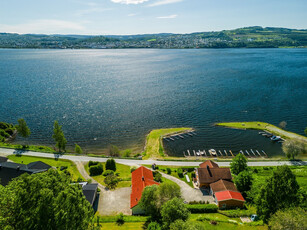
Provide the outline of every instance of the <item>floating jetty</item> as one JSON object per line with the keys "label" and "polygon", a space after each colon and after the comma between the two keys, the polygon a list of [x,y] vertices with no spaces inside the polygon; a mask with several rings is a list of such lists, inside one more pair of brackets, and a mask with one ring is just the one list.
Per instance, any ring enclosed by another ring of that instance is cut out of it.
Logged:
{"label": "floating jetty", "polygon": [[[260,158],[268,157],[267,154],[264,150],[259,151],[257,150],[250,149],[248,150],[240,150],[240,151],[234,154],[232,150],[214,150],[216,151],[216,155],[212,155],[211,151],[207,150],[188,150],[183,152],[184,157],[188,158],[189,157],[201,157],[205,158],[208,157],[212,157],[217,158],[215,157],[231,158],[235,157],[239,152],[247,157],[250,158],[262,157]],[[185,153],[186,151],[187,153],[187,154]]]}

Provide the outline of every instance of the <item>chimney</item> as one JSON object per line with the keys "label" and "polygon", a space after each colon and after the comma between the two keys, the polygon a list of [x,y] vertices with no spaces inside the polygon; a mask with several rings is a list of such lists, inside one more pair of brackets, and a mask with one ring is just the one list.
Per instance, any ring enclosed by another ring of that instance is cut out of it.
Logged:
{"label": "chimney", "polygon": [[142,177],[142,181],[145,181],[145,179],[143,175]]}
{"label": "chimney", "polygon": [[212,176],[212,174],[209,166],[207,164],[207,169],[210,176],[211,178]]}

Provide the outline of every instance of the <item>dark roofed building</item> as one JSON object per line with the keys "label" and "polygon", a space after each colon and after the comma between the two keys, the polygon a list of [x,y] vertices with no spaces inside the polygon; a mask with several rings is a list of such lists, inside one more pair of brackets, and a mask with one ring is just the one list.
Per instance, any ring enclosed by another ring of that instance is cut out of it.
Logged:
{"label": "dark roofed building", "polygon": [[84,195],[88,201],[89,201],[92,206],[93,206],[94,203],[96,198],[98,189],[98,184],[96,183],[92,183],[94,184],[87,184],[82,186],[82,190]]}
{"label": "dark roofed building", "polygon": [[199,187],[204,187],[202,186],[209,187],[210,184],[215,182],[221,179],[231,181],[232,179],[231,173],[229,168],[211,168],[208,166],[205,168],[197,168],[196,171],[196,179]]}
{"label": "dark roofed building", "polygon": [[210,168],[219,168],[218,164],[217,164],[214,162],[210,160],[208,160],[204,162],[199,165],[200,168],[207,168],[208,165],[209,167]]}
{"label": "dark roofed building", "polygon": [[217,192],[229,190],[230,191],[237,191],[237,189],[234,183],[226,180],[222,180],[222,179],[218,181],[211,184],[210,183],[211,194],[213,194]]}
{"label": "dark roofed building", "polygon": [[8,158],[0,156],[0,163],[7,162]]}
{"label": "dark roofed building", "polygon": [[5,186],[6,185],[14,178],[15,178],[25,173],[32,174],[46,171],[52,166],[47,165],[46,163],[46,168],[37,169],[33,168],[28,168],[28,165],[15,163],[13,162],[2,162],[4,163],[0,163],[0,183]]}
{"label": "dark roofed building", "polygon": [[51,168],[51,166],[41,161],[38,161],[30,163],[27,165],[28,169],[45,169],[49,170],[47,169]]}

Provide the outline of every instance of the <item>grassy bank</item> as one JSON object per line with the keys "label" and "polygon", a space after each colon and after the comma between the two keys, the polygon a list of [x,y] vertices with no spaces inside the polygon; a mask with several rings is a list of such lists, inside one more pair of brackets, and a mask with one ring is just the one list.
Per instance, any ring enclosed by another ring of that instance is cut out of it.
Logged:
{"label": "grassy bank", "polygon": [[51,166],[56,167],[60,172],[61,167],[62,167],[68,168],[66,169],[70,174],[73,181],[77,181],[80,177],[83,181],[84,179],[79,172],[76,166],[72,161],[61,159],[57,159],[57,160],[50,158],[45,158],[28,156],[16,155],[9,155],[8,158],[9,159],[14,162],[17,163],[28,164],[32,162],[39,161],[41,161]]}
{"label": "grassy bank", "polygon": [[[131,170],[130,166],[125,165],[117,163],[116,165],[116,169],[115,173],[117,173],[119,174],[118,178],[121,180],[118,184],[117,188],[126,187],[130,187],[131,185]],[[105,177],[103,175],[100,175],[96,176],[92,176],[93,179],[104,186],[106,186],[104,182]],[[89,170],[88,164],[87,163],[84,167],[87,173],[90,175]],[[104,163],[101,163],[103,166],[105,172],[105,165],[106,163],[102,162]]]}
{"label": "grassy bank", "polygon": [[54,153],[56,153],[56,151],[50,147],[44,146],[32,145],[28,145],[24,148],[23,146],[19,144],[15,144],[7,143],[0,142],[0,147],[5,148],[20,150],[30,151],[37,152]]}
{"label": "grassy bank", "polygon": [[182,128],[176,128],[160,129],[152,130],[148,135],[146,139],[146,143],[145,148],[144,155],[143,159],[160,159],[164,157],[165,156],[164,149],[162,141],[162,138],[165,136],[186,132],[193,129],[184,127]]}
{"label": "grassy bank", "polygon": [[251,122],[236,122],[218,123],[215,125],[219,126],[241,129],[252,129],[266,131],[271,133],[277,136],[280,136],[285,139],[293,139],[302,141],[307,143],[307,137],[291,132],[284,130],[278,127],[268,123],[262,122],[255,121]]}

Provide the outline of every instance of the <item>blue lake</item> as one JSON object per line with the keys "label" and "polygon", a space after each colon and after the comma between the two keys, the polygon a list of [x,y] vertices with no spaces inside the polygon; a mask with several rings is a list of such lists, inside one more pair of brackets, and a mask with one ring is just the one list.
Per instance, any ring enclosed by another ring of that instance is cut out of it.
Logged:
{"label": "blue lake", "polygon": [[[263,121],[278,125],[283,121],[287,122],[286,129],[301,134],[307,125],[307,49],[217,49],[171,50],[136,49],[116,50],[20,50],[0,49],[0,121],[16,123],[18,118],[25,118],[32,132],[29,143],[52,145],[53,122],[57,119],[62,126],[70,146],[78,142],[86,151],[97,152],[105,150],[109,144],[116,144],[122,149],[129,147],[141,152],[145,142],[145,137],[152,129],[183,126],[195,128],[197,136],[165,143],[170,154],[182,156],[182,152],[188,149],[216,149],[238,151],[242,149],[253,149],[264,150],[272,155],[281,154],[280,144],[271,142],[254,131],[236,130],[212,126],[216,122],[239,121]],[[18,138],[16,142],[23,141]]]}

